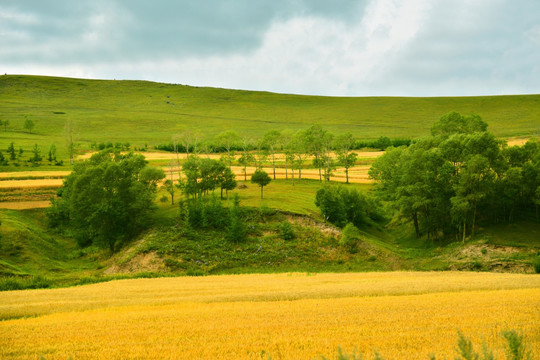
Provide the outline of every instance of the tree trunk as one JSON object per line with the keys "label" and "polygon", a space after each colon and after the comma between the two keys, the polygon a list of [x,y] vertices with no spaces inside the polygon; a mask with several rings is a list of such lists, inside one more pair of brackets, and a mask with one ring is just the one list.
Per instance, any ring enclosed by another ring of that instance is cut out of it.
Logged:
{"label": "tree trunk", "polygon": [[463,225],[463,232],[462,241],[463,245],[465,243],[466,233],[466,220],[464,220]]}
{"label": "tree trunk", "polygon": [[415,230],[417,238],[420,238],[420,233],[418,219],[417,214],[415,211],[413,214],[413,218]]}
{"label": "tree trunk", "polygon": [[349,183],[348,168],[346,168],[346,183],[348,184]]}
{"label": "tree trunk", "polygon": [[244,181],[247,181],[247,165],[245,165],[244,168]]}
{"label": "tree trunk", "polygon": [[273,151],[272,156],[273,172],[273,179],[276,180],[275,162],[274,153]]}
{"label": "tree trunk", "polygon": [[221,186],[221,190],[220,199],[223,200],[223,189]]}
{"label": "tree trunk", "polygon": [[263,199],[263,186],[261,186],[261,199]]}
{"label": "tree trunk", "polygon": [[475,228],[475,223],[476,211],[477,207],[475,203],[474,207],[473,216],[472,225],[471,234],[471,238],[475,237],[474,236]]}

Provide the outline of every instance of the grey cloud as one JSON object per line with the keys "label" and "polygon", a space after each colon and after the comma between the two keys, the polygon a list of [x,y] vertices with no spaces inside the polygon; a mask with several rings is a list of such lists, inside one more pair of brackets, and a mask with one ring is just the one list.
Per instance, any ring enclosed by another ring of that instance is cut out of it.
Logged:
{"label": "grey cloud", "polygon": [[[351,22],[353,11],[364,3],[351,0],[343,0],[338,7],[333,2],[321,0],[269,1],[233,0],[179,1],[170,0],[154,1],[94,1],[90,0],[72,1],[26,1],[8,1],[0,5],[0,10],[36,18],[37,22],[33,24],[24,24],[12,22],[0,26],[0,31],[24,34],[27,41],[22,41],[20,37],[5,37],[0,42],[1,47],[13,49],[0,55],[0,61],[9,62],[28,61],[30,57],[35,57],[41,61],[79,62],[86,63],[98,60],[140,59],[175,56],[179,57],[246,52],[258,48],[261,38],[274,19],[305,15],[332,17]],[[90,23],[91,16],[105,16],[105,21],[93,29]],[[88,34],[99,30],[101,37],[94,43],[88,43]],[[46,51],[45,46],[54,51]]]}

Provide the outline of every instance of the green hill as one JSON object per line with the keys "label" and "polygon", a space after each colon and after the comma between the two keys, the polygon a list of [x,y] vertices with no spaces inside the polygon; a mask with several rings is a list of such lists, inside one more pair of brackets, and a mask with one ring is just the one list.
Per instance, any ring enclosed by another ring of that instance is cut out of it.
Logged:
{"label": "green hill", "polygon": [[[14,140],[18,146],[29,149],[36,143],[47,148],[54,142],[63,155],[63,131],[66,118],[75,121],[78,141],[86,148],[95,141],[129,142],[136,146],[168,143],[172,135],[188,129],[200,131],[201,138],[209,138],[226,129],[233,129],[242,135],[257,136],[271,129],[302,129],[314,124],[320,124],[334,133],[349,131],[360,139],[372,139],[381,136],[414,138],[428,134],[431,126],[440,116],[450,111],[456,111],[465,114],[476,113],[488,122],[491,131],[502,137],[535,134],[540,126],[540,95],[418,98],[392,97],[326,97],[278,94],[274,93],[197,87],[141,81],[92,80],[36,76],[0,75],[0,120],[8,120],[10,124],[7,133],[0,129],[1,149]],[[23,131],[25,115],[35,122],[34,134],[30,134]]]}

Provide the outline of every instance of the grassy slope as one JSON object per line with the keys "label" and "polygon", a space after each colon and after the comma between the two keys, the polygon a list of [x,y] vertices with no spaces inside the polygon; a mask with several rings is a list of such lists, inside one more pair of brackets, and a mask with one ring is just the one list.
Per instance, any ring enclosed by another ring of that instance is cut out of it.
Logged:
{"label": "grassy slope", "polygon": [[[60,155],[65,156],[63,132],[65,120],[70,117],[76,124],[78,139],[86,149],[92,141],[130,142],[135,145],[167,143],[173,134],[189,129],[199,131],[204,139],[227,129],[233,129],[241,134],[259,136],[271,128],[298,130],[317,123],[336,133],[350,131],[359,138],[374,138],[384,135],[391,137],[416,137],[428,134],[431,126],[441,115],[454,110],[465,114],[476,113],[488,122],[492,131],[499,136],[530,135],[536,132],[540,123],[540,95],[527,95],[480,97],[406,98],[392,97],[320,97],[195,87],[139,81],[109,81],[32,76],[0,75],[0,119],[9,120],[13,131],[5,133],[0,128],[0,148],[6,148],[11,141],[28,150],[37,142],[45,153],[52,142],[58,146]],[[34,135],[22,132],[25,113],[36,123]]]}
{"label": "grassy slope", "polygon": [[[12,130],[22,129],[25,113],[36,122],[35,135],[17,131],[0,132],[0,150],[13,141],[29,150],[34,143],[39,143],[44,151],[54,141],[63,157],[63,129],[65,119],[69,117],[76,121],[79,141],[128,141],[135,145],[146,143],[150,145],[168,142],[172,133],[195,128],[207,137],[226,129],[234,129],[243,134],[259,135],[271,128],[301,129],[318,122],[335,132],[351,131],[360,137],[376,137],[381,135],[414,137],[427,134],[433,121],[451,109],[465,113],[476,112],[489,122],[492,130],[500,136],[531,134],[540,122],[540,115],[536,110],[540,102],[540,96],[471,97],[467,98],[338,98],[289,95],[192,87],[135,81],[105,81],[24,76],[0,76],[0,118],[10,120]],[[0,271],[15,274],[42,274],[53,277],[60,277],[75,273],[79,276],[96,273],[101,254],[78,257],[74,241],[56,235],[46,228],[42,210],[20,211],[1,210],[0,214],[2,238],[0,242]],[[358,256],[351,257],[340,250],[333,254],[337,241],[326,238],[327,253],[315,263],[311,247],[304,259],[304,268],[309,270],[416,269],[446,269],[455,259],[463,263],[488,260],[481,257],[457,254],[454,247],[440,249],[413,240],[405,234],[388,234],[372,228],[366,230],[366,245]],[[265,190],[265,199],[260,201],[258,186],[248,183],[248,189],[238,190],[244,205],[255,207],[265,206],[316,217],[318,212],[313,202],[314,195],[320,184],[316,181],[303,181],[293,186],[283,181],[272,182]],[[532,230],[537,231],[538,226],[531,222],[518,226],[510,225],[480,233],[485,242],[499,245],[540,246],[531,239]],[[306,246],[300,239],[295,245],[278,243],[277,224],[283,218],[278,218],[262,229],[267,244],[271,247],[265,257],[279,259],[282,250],[291,251]],[[161,210],[156,217],[157,224],[169,226],[178,209],[161,203]],[[321,235],[304,230],[300,222],[297,228],[303,239]],[[526,248],[525,253],[508,260],[530,261],[532,253]],[[248,271],[253,264],[244,262],[234,271]],[[161,250],[166,244],[158,239],[153,246]],[[258,251],[249,244],[243,251]],[[370,188],[365,185],[357,185],[362,191]],[[175,237],[176,242],[185,241]]]}
{"label": "grassy slope", "polygon": [[60,236],[49,229],[46,224],[45,213],[42,209],[19,211],[1,209],[0,214],[0,219],[2,223],[0,229],[0,274],[33,275],[43,275],[49,277],[60,277],[69,276],[74,272],[82,272],[96,270],[96,265],[91,258],[81,259],[73,259],[72,254],[78,251],[76,243],[71,239]]}

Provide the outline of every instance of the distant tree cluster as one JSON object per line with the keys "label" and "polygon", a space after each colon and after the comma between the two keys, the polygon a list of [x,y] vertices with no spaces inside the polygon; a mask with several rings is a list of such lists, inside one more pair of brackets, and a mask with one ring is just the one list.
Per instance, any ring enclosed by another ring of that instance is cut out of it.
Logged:
{"label": "distant tree cluster", "polygon": [[58,198],[51,200],[51,206],[47,212],[50,224],[56,227],[61,227],[74,236],[82,247],[93,244],[109,248],[111,252],[115,251],[119,245],[132,238],[148,225],[150,219],[149,215],[155,207],[154,200],[158,182],[165,177],[162,170],[147,166],[143,156],[130,153],[125,155],[110,150],[106,150],[93,155],[89,160],[75,164],[72,172],[65,180],[63,185],[58,191]]}
{"label": "distant tree cluster", "polygon": [[372,141],[361,141],[357,139],[350,133],[341,134],[337,136],[324,129],[319,125],[314,125],[306,129],[295,132],[287,131],[270,130],[258,139],[246,136],[241,136],[233,130],[228,130],[218,134],[212,141],[200,142],[197,136],[188,131],[175,138],[171,144],[156,146],[156,149],[180,153],[195,154],[199,152],[210,153],[223,153],[223,160],[230,168],[235,162],[243,168],[244,176],[244,181],[247,181],[247,168],[253,166],[260,168],[263,162],[271,161],[272,167],[272,178],[276,180],[276,167],[277,159],[276,155],[279,151],[285,155],[284,162],[285,178],[293,180],[302,178],[302,172],[308,156],[313,157],[312,164],[319,171],[319,180],[329,180],[338,165],[345,168],[346,181],[349,182],[349,169],[356,163],[357,155],[353,150],[365,147],[370,147],[383,150],[390,146],[407,146],[411,144],[411,139],[392,139],[385,137]]}
{"label": "distant tree cluster", "polygon": [[335,185],[331,186],[325,186],[317,191],[316,195],[315,204],[320,210],[323,217],[328,221],[339,227],[344,227],[349,223],[358,227],[382,220],[384,217],[381,211],[381,207],[374,198],[368,195],[361,193],[355,189],[350,189],[340,185]]}
{"label": "distant tree cluster", "polygon": [[[42,164],[43,158],[41,155],[41,150],[36,143],[30,152],[31,155],[25,160],[23,158],[24,150],[20,146],[17,151],[14,141],[13,143],[12,141],[6,150],[7,156],[5,156],[1,150],[0,153],[0,166],[9,166],[10,164],[17,167],[22,165],[31,166],[39,166]],[[56,147],[53,143],[49,149],[47,159],[50,164],[59,166],[63,165],[63,161],[58,161],[56,155]]]}
{"label": "distant tree cluster", "polygon": [[214,191],[216,188],[220,188],[221,194],[221,198],[223,198],[223,191],[233,190],[236,186],[235,176],[228,166],[224,162],[212,159],[205,158],[201,158],[197,156],[190,156],[188,160],[183,164],[182,168],[184,175],[184,179],[179,179],[179,186],[187,197],[200,197],[204,194],[208,194],[210,191]]}
{"label": "distant tree cluster", "polygon": [[386,153],[375,161],[369,172],[370,176],[377,181],[376,192],[383,199],[389,202],[396,211],[398,216],[413,223],[417,238],[425,235],[429,238],[434,239],[450,235],[460,237],[464,242],[468,233],[472,236],[479,220],[495,223],[511,222],[528,211],[536,208],[537,219],[540,202],[540,144],[536,141],[529,141],[523,147],[515,146],[509,147],[487,130],[487,124],[478,116],[463,116],[455,111],[443,116],[431,129],[432,136],[421,139],[409,147],[389,148]]}

